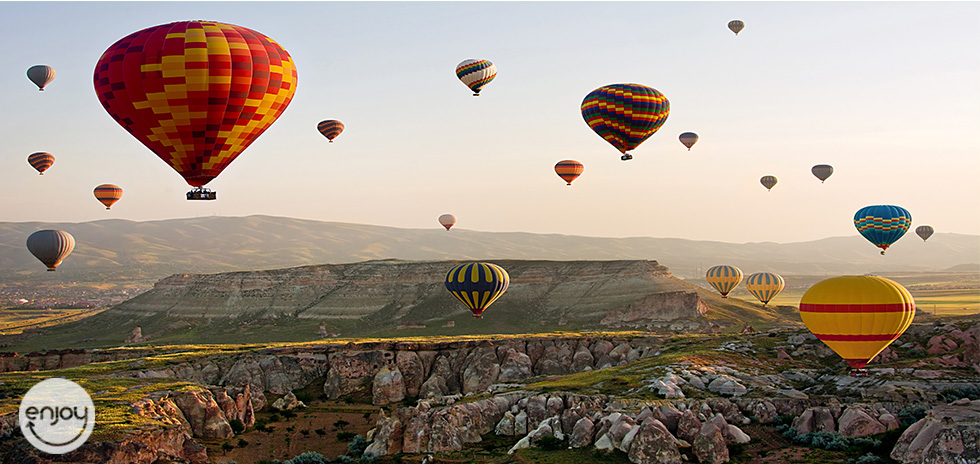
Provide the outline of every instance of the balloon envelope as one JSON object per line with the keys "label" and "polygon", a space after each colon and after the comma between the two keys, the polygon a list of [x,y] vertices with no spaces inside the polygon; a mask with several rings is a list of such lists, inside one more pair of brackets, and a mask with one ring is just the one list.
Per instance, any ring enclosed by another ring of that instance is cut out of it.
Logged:
{"label": "balloon envelope", "polygon": [[719,265],[709,268],[706,274],[706,279],[710,285],[720,292],[723,297],[727,298],[727,296],[741,281],[743,277],[742,271],[738,267],[727,265]]}
{"label": "balloon envelope", "polygon": [[474,262],[456,266],[447,273],[445,284],[447,289],[459,300],[465,304],[477,318],[482,318],[482,313],[505,292],[509,284],[509,275],[503,268],[492,263]]}
{"label": "balloon envelope", "polygon": [[728,23],[728,28],[737,35],[745,26],[744,22],[740,20],[733,20]]}
{"label": "balloon envelope", "polygon": [[54,80],[56,74],[54,68],[46,65],[36,65],[31,67],[27,71],[27,77],[37,86],[39,91],[43,91],[45,86]]}
{"label": "balloon envelope", "polygon": [[811,168],[811,173],[823,182],[833,174],[834,170],[832,166],[824,164],[816,165]]}
{"label": "balloon envelope", "polygon": [[46,265],[49,271],[55,271],[56,267],[73,251],[75,244],[74,237],[65,231],[57,230],[41,230],[35,232],[28,237],[26,244],[29,251],[39,260]]}
{"label": "balloon envelope", "polygon": [[450,214],[444,214],[438,217],[438,221],[447,231],[456,223],[457,219],[454,215]]}
{"label": "balloon envelope", "polygon": [[334,138],[341,134],[345,128],[344,124],[337,120],[323,120],[318,125],[318,131],[328,139],[331,144]]}
{"label": "balloon envelope", "polygon": [[760,183],[766,187],[769,191],[775,186],[778,181],[775,176],[768,175],[764,176],[760,179]]}
{"label": "balloon envelope", "polygon": [[698,134],[691,132],[686,132],[681,134],[680,134],[679,138],[680,142],[690,150],[693,145],[699,140]]}
{"label": "balloon envelope", "polygon": [[112,184],[101,184],[94,189],[94,194],[98,201],[102,203],[106,208],[108,210],[121,198],[123,191],[119,186]]}
{"label": "balloon envelope", "polygon": [[925,242],[934,232],[934,228],[928,225],[923,225],[916,228],[915,233]]}
{"label": "balloon envelope", "polygon": [[99,100],[112,118],[175,170],[193,187],[202,187],[216,177],[280,116],[291,101],[297,82],[296,68],[289,54],[273,40],[255,31],[243,27],[211,21],[182,21],[152,27],[130,34],[109,47],[98,61],[94,74],[94,83]]}
{"label": "balloon envelope", "polygon": [[653,88],[637,84],[612,84],[595,89],[586,96],[581,105],[582,117],[593,131],[625,155],[627,151],[634,149],[659,130],[669,116],[669,102],[663,94]]}
{"label": "balloon envelope", "polygon": [[904,235],[908,230],[912,222],[911,214],[904,208],[892,205],[875,205],[862,208],[854,214],[854,224],[860,234],[873,244],[882,250],[880,254],[885,254],[885,250]]}
{"label": "balloon envelope", "polygon": [[455,71],[458,78],[468,87],[474,92],[473,96],[479,96],[480,91],[490,82],[494,79],[497,73],[495,65],[488,60],[482,59],[467,59],[458,64]]}
{"label": "balloon envelope", "polygon": [[783,290],[785,283],[784,279],[777,274],[768,272],[759,272],[748,276],[745,287],[751,293],[765,306],[770,301],[779,293]]}
{"label": "balloon envelope", "polygon": [[901,285],[891,280],[875,276],[842,276],[824,280],[811,287],[801,298],[800,311],[802,321],[813,334],[844,359],[852,368],[862,368],[903,333],[910,326],[915,314],[915,303],[910,293]]}
{"label": "balloon envelope", "polygon": [[33,167],[42,175],[46,170],[52,166],[55,160],[55,157],[49,153],[43,152],[37,152],[29,155],[28,160],[29,164]]}
{"label": "balloon envelope", "polygon": [[578,177],[581,175],[584,170],[584,165],[578,161],[572,160],[562,160],[557,163],[554,168],[557,175],[563,179],[569,185]]}

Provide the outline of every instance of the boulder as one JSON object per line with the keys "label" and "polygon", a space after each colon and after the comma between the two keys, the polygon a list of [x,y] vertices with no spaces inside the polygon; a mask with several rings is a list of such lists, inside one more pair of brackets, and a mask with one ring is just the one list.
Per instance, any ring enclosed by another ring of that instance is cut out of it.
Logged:
{"label": "boulder", "polygon": [[676,431],[676,437],[686,441],[692,443],[701,429],[702,424],[695,415],[693,411],[688,409],[682,413],[678,420]]}
{"label": "boulder", "polygon": [[890,454],[891,458],[902,463],[973,463],[980,462],[980,399],[964,404],[953,404],[936,406],[928,412],[926,417],[911,425],[901,436]]}
{"label": "boulder", "polygon": [[693,453],[701,463],[719,464],[729,461],[729,454],[725,439],[720,429],[712,422],[705,422],[700,429],[693,442]]}
{"label": "boulder", "polygon": [[406,394],[406,388],[403,375],[397,367],[391,368],[384,366],[377,373],[372,384],[372,404],[378,406],[382,406],[403,401]]}
{"label": "boulder", "polygon": [[836,432],[836,425],[833,416],[828,408],[822,407],[807,408],[801,415],[795,418],[792,423],[792,428],[796,430],[798,434],[803,434],[817,431]]}
{"label": "boulder", "polygon": [[533,376],[531,359],[528,355],[520,352],[511,347],[505,354],[500,366],[498,382],[505,383],[521,381],[529,378]]}
{"label": "boulder", "polygon": [[681,454],[676,441],[664,425],[655,419],[647,418],[639,425],[639,429],[634,435],[627,454],[632,463],[682,464]]}
{"label": "boulder", "polygon": [[[662,422],[672,434],[677,434],[678,427],[678,423],[682,415],[681,411],[669,404],[665,404],[658,407],[655,414],[650,414]],[[637,421],[641,423],[645,418],[641,412],[641,415],[637,417]],[[648,408],[643,411],[650,411]]]}
{"label": "boulder", "polygon": [[495,428],[495,434],[505,436],[511,436],[515,435],[515,416],[509,411],[504,414],[503,418],[499,421]]}
{"label": "boulder", "polygon": [[410,397],[420,397],[419,391],[426,378],[425,366],[422,360],[415,351],[407,350],[399,350],[396,354],[396,365],[398,370],[402,375],[405,387],[405,394]]}
{"label": "boulder", "polygon": [[465,394],[470,393],[484,393],[492,384],[497,382],[502,367],[498,363],[495,349],[491,346],[475,349],[464,359],[461,381],[461,393]]}
{"label": "boulder", "polygon": [[864,410],[858,407],[849,407],[842,412],[838,424],[838,433],[843,436],[848,437],[863,437],[883,433],[887,430],[886,426],[874,418]]}
{"label": "boulder", "polygon": [[574,354],[572,358],[572,372],[581,372],[588,368],[592,368],[594,364],[595,360],[591,352],[584,346],[580,346]]}
{"label": "boulder", "polygon": [[581,417],[574,425],[571,431],[569,441],[569,445],[574,448],[579,448],[587,446],[592,443],[593,434],[595,430],[594,424],[590,418],[586,417]]}

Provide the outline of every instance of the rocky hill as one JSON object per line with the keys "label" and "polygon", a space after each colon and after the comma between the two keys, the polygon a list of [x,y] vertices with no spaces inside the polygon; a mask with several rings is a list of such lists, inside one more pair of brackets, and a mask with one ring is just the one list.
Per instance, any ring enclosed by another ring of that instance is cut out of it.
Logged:
{"label": "rocky hill", "polygon": [[[704,269],[719,263],[735,264],[748,273],[766,271],[795,275],[853,274],[920,271],[935,272],[963,264],[966,271],[980,272],[980,241],[976,235],[937,233],[925,244],[913,234],[907,234],[882,258],[874,247],[857,234],[799,243],[730,243],[669,238],[611,238],[548,234],[482,232],[456,228],[449,232],[434,224],[432,229],[409,229],[264,216],[210,217],[138,222],[122,220],[105,220],[80,223],[0,223],[0,280],[42,282],[142,281],[150,283],[173,273],[209,273],[385,259],[426,260],[487,259],[615,260],[620,259],[655,259],[672,269],[677,277],[702,277]],[[60,228],[75,235],[76,249],[55,274],[46,272],[24,247],[26,239],[35,229]]]}
{"label": "rocky hill", "polygon": [[623,329],[638,329],[658,331],[701,331],[713,323],[738,329],[745,323],[790,323],[790,319],[738,299],[722,299],[711,292],[673,277],[667,268],[654,261],[493,261],[507,269],[512,281],[507,291],[485,314],[485,319],[473,319],[467,309],[444,289],[444,276],[458,261],[411,261],[386,260],[349,264],[310,266],[275,270],[204,274],[176,274],[156,282],[154,288],[95,316],[27,337],[48,347],[117,346],[139,326],[141,343],[232,343],[312,340],[334,336],[376,336],[424,334],[445,335]]}

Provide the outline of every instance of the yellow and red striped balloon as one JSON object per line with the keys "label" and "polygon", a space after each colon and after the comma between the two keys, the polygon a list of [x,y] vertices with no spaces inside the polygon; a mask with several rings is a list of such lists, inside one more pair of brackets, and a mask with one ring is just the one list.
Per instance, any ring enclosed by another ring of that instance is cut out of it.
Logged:
{"label": "yellow and red striped balloon", "polygon": [[584,165],[578,161],[572,160],[562,160],[557,163],[554,168],[557,175],[563,179],[570,186],[572,182],[581,175],[584,170]]}
{"label": "yellow and red striped balloon", "polygon": [[108,210],[122,197],[123,191],[119,186],[112,184],[101,184],[94,189],[94,194],[98,201],[102,203],[106,208]]}
{"label": "yellow and red striped balloon", "polygon": [[823,280],[812,287],[801,297],[800,308],[802,321],[813,334],[839,355],[853,368],[862,368],[903,333],[910,326],[915,314],[915,304],[912,296],[903,286],[889,279],[876,276],[841,276]]}
{"label": "yellow and red striped balloon", "polygon": [[720,292],[723,298],[727,298],[727,294],[731,292],[741,281],[743,277],[742,271],[738,267],[727,265],[719,265],[710,268],[706,274],[706,279],[710,285]]}
{"label": "yellow and red striped balloon", "polygon": [[28,160],[29,164],[39,172],[39,175],[43,175],[44,172],[54,164],[55,157],[49,153],[43,152],[37,152],[29,155]]}
{"label": "yellow and red striped balloon", "polygon": [[747,277],[745,288],[765,305],[781,292],[785,286],[785,282],[783,278],[777,274],[768,272],[758,272]]}

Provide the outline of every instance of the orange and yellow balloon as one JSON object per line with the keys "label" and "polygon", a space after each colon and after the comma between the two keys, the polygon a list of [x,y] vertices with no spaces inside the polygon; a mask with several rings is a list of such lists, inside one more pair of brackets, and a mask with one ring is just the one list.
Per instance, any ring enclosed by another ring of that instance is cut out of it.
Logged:
{"label": "orange and yellow balloon", "polygon": [[912,296],[903,286],[889,279],[876,276],[841,276],[824,280],[811,287],[801,298],[800,311],[802,321],[813,334],[839,355],[854,369],[863,368],[886,347],[902,335],[912,322],[915,314],[915,304]]}
{"label": "orange and yellow balloon", "polygon": [[103,184],[98,186],[94,190],[94,194],[97,200],[103,204],[108,211],[111,207],[111,206],[120,200],[124,191],[119,186],[112,184]]}
{"label": "orange and yellow balloon", "polygon": [[727,295],[742,281],[743,275],[742,271],[738,267],[727,265],[719,265],[710,268],[706,274],[706,279],[711,286],[721,293],[723,298],[727,298]]}
{"label": "orange and yellow balloon", "polygon": [[584,165],[578,161],[572,160],[562,160],[557,163],[554,168],[556,173],[560,177],[570,186],[572,182],[580,176],[584,170]]}
{"label": "orange and yellow balloon", "polygon": [[94,72],[94,85],[100,102],[113,119],[177,172],[193,187],[202,187],[216,177],[275,121],[290,103],[296,90],[297,72],[292,58],[278,43],[261,33],[239,26],[211,21],[181,21],[152,27],[130,34],[110,46],[99,59]]}
{"label": "orange and yellow balloon", "polygon": [[45,152],[36,152],[28,156],[28,161],[31,166],[39,172],[39,175],[43,175],[44,172],[54,164],[55,157],[49,153]]}
{"label": "orange and yellow balloon", "polygon": [[764,306],[783,290],[785,286],[785,282],[783,278],[777,274],[769,272],[759,272],[748,276],[745,286],[747,290],[757,298]]}

